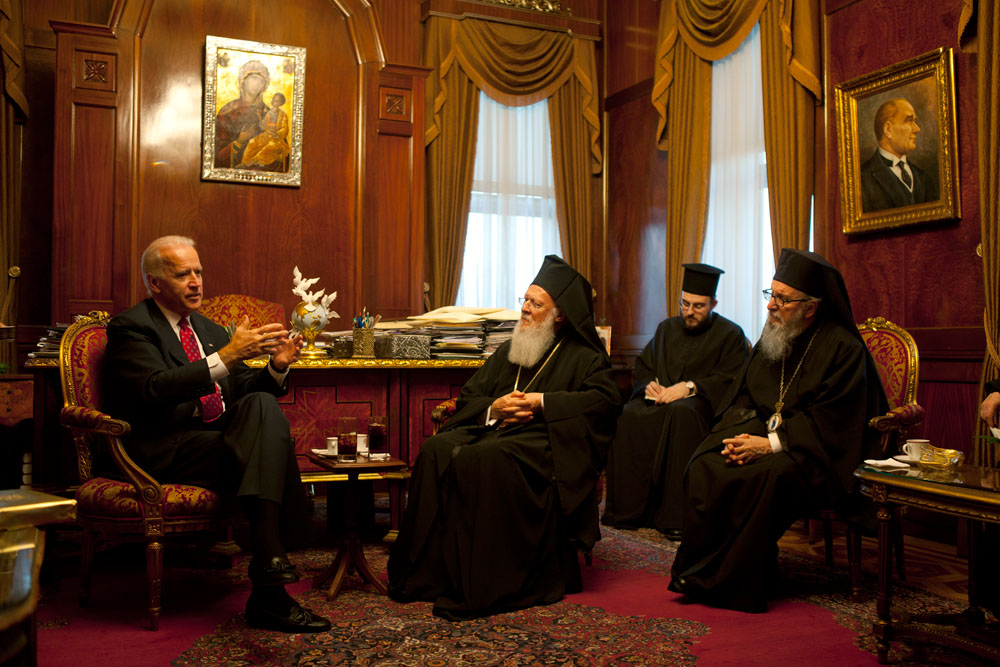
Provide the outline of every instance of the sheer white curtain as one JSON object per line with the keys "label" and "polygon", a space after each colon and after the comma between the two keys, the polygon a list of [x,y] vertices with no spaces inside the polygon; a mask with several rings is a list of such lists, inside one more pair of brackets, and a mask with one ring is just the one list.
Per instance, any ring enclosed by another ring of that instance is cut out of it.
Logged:
{"label": "sheer white curtain", "polygon": [[480,92],[480,110],[473,186],[463,265],[456,305],[517,308],[517,298],[523,295],[547,254],[562,255],[555,209],[555,196],[547,100],[525,107],[510,107],[497,103]]}
{"label": "sheer white curtain", "polygon": [[752,342],[758,339],[766,319],[766,305],[760,291],[769,287],[774,268],[767,187],[764,135],[759,26],[755,27],[742,45],[730,56],[713,64],[712,83],[711,169],[708,218],[702,261],[719,267],[727,271],[720,279],[716,312],[738,323]]}

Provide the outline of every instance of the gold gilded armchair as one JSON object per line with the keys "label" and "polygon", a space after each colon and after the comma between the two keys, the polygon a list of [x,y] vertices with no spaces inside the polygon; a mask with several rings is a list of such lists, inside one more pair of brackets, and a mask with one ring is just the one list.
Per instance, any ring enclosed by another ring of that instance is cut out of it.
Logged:
{"label": "gold gilded armchair", "polygon": [[[916,401],[919,364],[918,350],[912,335],[904,329],[882,317],[870,317],[857,327],[875,363],[890,409],[886,414],[873,417],[868,425],[880,433],[880,457],[885,458],[898,452],[900,443],[909,431],[923,422],[924,410]],[[860,599],[861,553],[861,534],[848,523],[847,544],[852,583],[852,595],[856,601]],[[818,517],[823,523],[826,560],[828,565],[832,565],[832,521],[839,518],[834,510],[822,510]],[[897,519],[893,526],[893,548],[900,580],[905,578],[901,522]]]}
{"label": "gold gilded armchair", "polygon": [[[157,630],[159,625],[164,536],[198,533],[212,544],[222,523],[220,517],[221,500],[215,492],[200,487],[183,484],[161,484],[131,460],[124,448],[121,438],[130,432],[130,424],[101,412],[100,368],[107,343],[106,329],[109,318],[107,312],[93,311],[69,327],[62,338],[59,355],[61,380],[65,404],[60,414],[60,421],[72,431],[76,449],[80,486],[76,493],[78,522],[83,531],[80,605],[89,604],[91,569],[96,536],[106,542],[145,541],[150,629]],[[92,475],[93,451],[102,446],[116,466],[118,476],[126,481]],[[228,549],[223,547],[223,555],[232,555],[237,550],[232,543]]]}
{"label": "gold gilded armchair", "polygon": [[284,310],[281,304],[264,300],[241,294],[226,294],[204,299],[198,312],[208,318],[224,327],[239,324],[246,315],[249,319],[249,327],[254,328],[271,323],[280,323],[285,324]]}

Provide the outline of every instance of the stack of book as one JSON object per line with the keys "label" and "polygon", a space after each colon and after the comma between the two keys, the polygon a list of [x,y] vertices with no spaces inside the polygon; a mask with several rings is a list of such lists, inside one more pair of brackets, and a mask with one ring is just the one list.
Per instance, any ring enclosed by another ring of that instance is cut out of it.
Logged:
{"label": "stack of book", "polygon": [[50,358],[54,359],[58,358],[61,340],[62,336],[68,328],[69,324],[58,323],[48,328],[45,335],[41,337],[36,345],[36,350],[28,354],[28,358],[34,358],[41,359]]}
{"label": "stack of book", "polygon": [[519,314],[515,311],[493,308],[477,308],[449,306],[425,314],[408,317],[411,328],[409,332],[431,336],[431,357],[437,359],[477,359],[487,357],[505,340],[509,338]]}

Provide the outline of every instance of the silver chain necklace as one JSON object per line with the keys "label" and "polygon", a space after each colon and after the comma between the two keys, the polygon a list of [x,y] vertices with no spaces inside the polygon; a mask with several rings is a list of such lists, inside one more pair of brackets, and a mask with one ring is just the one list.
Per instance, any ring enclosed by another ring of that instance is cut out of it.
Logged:
{"label": "silver chain necklace", "polygon": [[804,352],[790,378],[787,387],[784,382],[785,358],[782,358],[781,372],[779,390],[779,396],[775,406],[775,411],[767,422],[767,428],[769,433],[774,433],[781,425],[783,420],[781,414],[784,404],[783,400],[795,377],[799,371],[807,355],[816,336],[822,328],[819,326],[810,339]]}

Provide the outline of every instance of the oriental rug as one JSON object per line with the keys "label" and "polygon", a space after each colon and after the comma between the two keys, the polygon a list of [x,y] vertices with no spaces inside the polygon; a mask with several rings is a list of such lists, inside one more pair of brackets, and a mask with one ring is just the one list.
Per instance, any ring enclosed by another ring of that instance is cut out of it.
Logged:
{"label": "oriental rug", "polygon": [[[290,590],[301,603],[334,621],[331,632],[313,635],[289,635],[248,629],[241,610],[248,590],[244,562],[224,573],[178,567],[168,570],[161,630],[154,634],[143,628],[142,571],[123,572],[113,583],[113,589],[132,588],[114,602],[96,592],[90,609],[81,610],[73,605],[74,580],[63,581],[62,591],[48,595],[39,610],[39,665],[157,664],[183,666],[250,665],[288,666],[367,665],[459,666],[722,665],[824,664],[875,665],[873,626],[875,577],[865,579],[870,603],[851,603],[846,567],[827,568],[820,560],[782,552],[780,566],[785,582],[767,614],[746,614],[696,605],[666,590],[675,547],[652,530],[624,531],[604,529],[604,539],[595,547],[592,567],[583,567],[584,591],[552,605],[456,623],[431,616],[429,603],[398,604],[374,593],[355,576],[348,577],[340,594],[333,602],[304,582]],[[895,644],[890,656],[895,664],[977,664],[974,659],[932,646]],[[911,613],[960,611],[962,604],[903,585],[895,588],[894,607]],[[292,554],[292,559],[307,577],[320,572],[332,559],[328,549],[309,549]],[[384,571],[388,553],[383,545],[366,546],[366,554],[376,571]]]}

